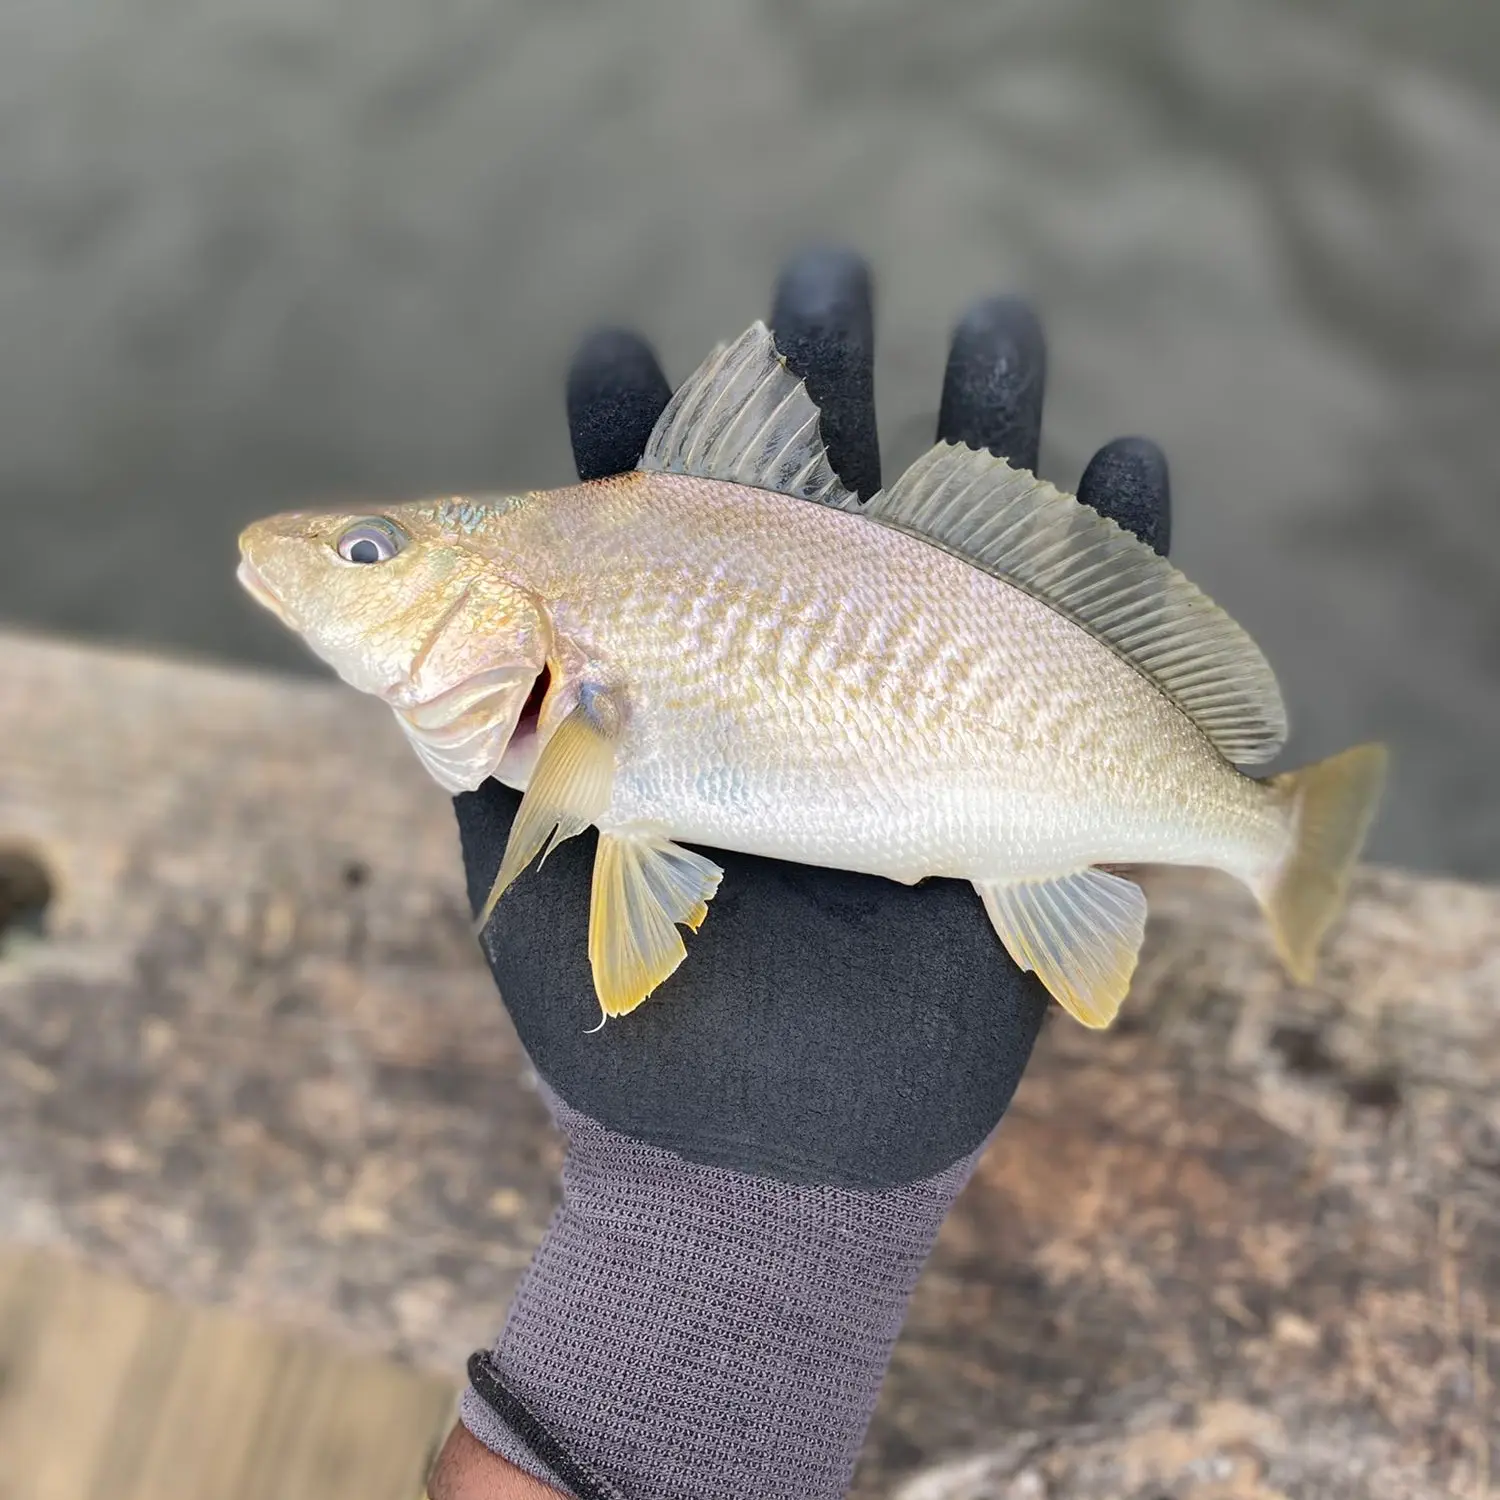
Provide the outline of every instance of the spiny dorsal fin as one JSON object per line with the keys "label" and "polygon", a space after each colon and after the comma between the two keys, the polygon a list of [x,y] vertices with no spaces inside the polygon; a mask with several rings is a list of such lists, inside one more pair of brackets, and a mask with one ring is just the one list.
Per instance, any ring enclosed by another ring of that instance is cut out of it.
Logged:
{"label": "spiny dorsal fin", "polygon": [[656,424],[638,467],[643,470],[684,474],[775,491],[844,509],[854,509],[857,499],[842,485],[831,465],[820,434],[819,413],[801,380],[788,369],[764,323],[757,322],[732,344],[719,347],[677,391]]}
{"label": "spiny dorsal fin", "polygon": [[1229,761],[1243,766],[1268,761],[1280,750],[1287,733],[1286,712],[1271,668],[1246,632],[1168,562],[1115,523],[1050,484],[986,452],[940,443],[862,510],[871,519],[922,538],[1025,590],[1105,642],[1170,697]]}

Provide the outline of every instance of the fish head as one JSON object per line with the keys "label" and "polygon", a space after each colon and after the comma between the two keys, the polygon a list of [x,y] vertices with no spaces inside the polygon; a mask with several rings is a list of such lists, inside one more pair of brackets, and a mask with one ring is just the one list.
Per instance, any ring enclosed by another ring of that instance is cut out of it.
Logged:
{"label": "fish head", "polygon": [[492,560],[454,536],[436,506],[404,505],[369,513],[298,511],[255,522],[240,535],[239,580],[251,595],[294,632],[348,684],[387,703],[431,774],[449,791],[472,790],[495,772],[545,671],[552,638],[549,616],[539,597],[505,577]]}

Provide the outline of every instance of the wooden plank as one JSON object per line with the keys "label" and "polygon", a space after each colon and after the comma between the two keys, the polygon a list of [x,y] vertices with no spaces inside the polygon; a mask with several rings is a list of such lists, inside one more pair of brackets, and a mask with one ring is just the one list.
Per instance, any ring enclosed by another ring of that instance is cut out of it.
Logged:
{"label": "wooden plank", "polygon": [[[0,1236],[57,1245],[201,1303],[222,1303],[456,1376],[468,1351],[491,1336],[550,1210],[559,1154],[469,933],[451,813],[377,705],[337,688],[10,637],[0,643],[0,846],[34,848],[57,883],[47,936],[0,959]],[[909,1497],[1022,1496],[1480,1496],[1492,1471],[1500,1216],[1500,892],[1367,870],[1315,990],[1286,986],[1249,900],[1229,883],[1178,873],[1152,879],[1149,948],[1123,1025],[1105,1036],[1051,1023],[1005,1127],[950,1222],[912,1308],[855,1491],[864,1500],[910,1479]]]}
{"label": "wooden plank", "polygon": [[308,1500],[417,1500],[428,1465],[453,1419],[455,1385],[384,1360],[364,1357],[218,1309],[191,1308],[45,1252],[0,1251],[0,1500]]}

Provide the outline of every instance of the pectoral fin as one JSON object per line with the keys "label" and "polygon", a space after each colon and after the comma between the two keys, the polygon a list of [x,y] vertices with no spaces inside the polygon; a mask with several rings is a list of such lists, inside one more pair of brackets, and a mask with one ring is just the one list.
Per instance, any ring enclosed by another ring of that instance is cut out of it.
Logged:
{"label": "pectoral fin", "polygon": [[594,867],[589,938],[589,952],[597,995],[606,1016],[624,1015],[634,1009],[677,968],[687,953],[676,924],[681,923],[696,931],[707,915],[707,903],[717,890],[723,871],[706,858],[650,833],[600,834]]}
{"label": "pectoral fin", "polygon": [[540,753],[513,825],[496,879],[476,925],[481,931],[502,895],[540,852],[543,860],[555,845],[589,827],[609,807],[615,766],[615,745],[620,723],[618,707],[605,690],[584,685],[577,704],[550,737]]}
{"label": "pectoral fin", "polygon": [[1045,882],[1008,884],[975,882],[989,917],[1012,959],[1024,970],[1035,972],[1055,999],[1086,1027],[1103,1028],[1112,1022],[1128,990],[1144,934],[1147,900],[1138,885],[1101,870],[1090,869]]}

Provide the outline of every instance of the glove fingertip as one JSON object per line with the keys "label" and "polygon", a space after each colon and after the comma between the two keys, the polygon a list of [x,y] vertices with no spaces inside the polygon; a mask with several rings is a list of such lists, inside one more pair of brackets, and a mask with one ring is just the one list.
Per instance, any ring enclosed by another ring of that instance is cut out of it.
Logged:
{"label": "glove fingertip", "polygon": [[937,439],[987,449],[1017,466],[1035,471],[1038,455],[1047,365],[1045,338],[1038,317],[1028,303],[1011,295],[985,299],[971,306],[955,328],[946,365]]}
{"label": "glove fingertip", "polygon": [[1090,461],[1079,483],[1078,499],[1118,523],[1163,556],[1168,554],[1171,536],[1171,508],[1170,475],[1166,458],[1159,446],[1143,436],[1128,436],[1115,439],[1098,450]]}
{"label": "glove fingertip", "polygon": [[792,370],[803,380],[820,411],[822,436],[835,471],[849,488],[866,498],[880,488],[880,456],[875,417],[873,381],[873,288],[868,263],[857,253],[839,246],[812,247],[792,257],[784,266],[775,289],[770,322],[777,346]]}
{"label": "glove fingertip", "polygon": [[628,330],[601,328],[588,335],[577,348],[569,370],[566,392],[568,422],[575,464],[580,479],[592,480],[630,471],[639,461],[656,422],[671,397],[671,390],[653,348],[640,336]]}

